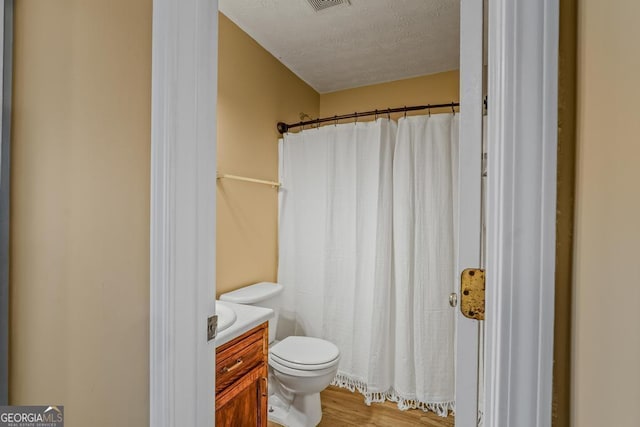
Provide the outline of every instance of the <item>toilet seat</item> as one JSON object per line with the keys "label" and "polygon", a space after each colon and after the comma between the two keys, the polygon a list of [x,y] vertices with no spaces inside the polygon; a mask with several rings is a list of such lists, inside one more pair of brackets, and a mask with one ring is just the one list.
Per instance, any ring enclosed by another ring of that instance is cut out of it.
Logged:
{"label": "toilet seat", "polygon": [[338,363],[340,355],[339,350],[333,343],[318,338],[299,336],[290,336],[279,342],[270,349],[270,365],[272,361],[279,367],[283,367],[298,371],[323,371],[326,369],[332,369]]}
{"label": "toilet seat", "polygon": [[337,362],[332,366],[320,369],[312,370],[303,370],[292,368],[282,364],[270,357],[269,360],[269,366],[274,370],[294,377],[301,378],[305,378],[320,377],[330,373],[334,371],[334,376],[337,369]]}
{"label": "toilet seat", "polygon": [[280,365],[285,366],[289,368],[304,371],[315,371],[327,368],[332,368],[338,362],[338,358],[326,363],[314,365],[306,364],[299,364],[283,359],[282,359],[272,354],[270,356],[270,360],[272,360]]}

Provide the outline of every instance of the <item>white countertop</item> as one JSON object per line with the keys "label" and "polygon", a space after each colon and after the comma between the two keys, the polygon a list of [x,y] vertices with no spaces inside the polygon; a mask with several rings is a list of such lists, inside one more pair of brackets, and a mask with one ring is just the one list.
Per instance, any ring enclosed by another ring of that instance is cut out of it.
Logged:
{"label": "white countertop", "polygon": [[274,312],[272,309],[247,305],[235,304],[224,301],[224,304],[230,307],[235,311],[237,318],[235,322],[226,329],[218,333],[215,339],[215,346],[217,347],[230,341],[268,320],[272,319],[274,316]]}

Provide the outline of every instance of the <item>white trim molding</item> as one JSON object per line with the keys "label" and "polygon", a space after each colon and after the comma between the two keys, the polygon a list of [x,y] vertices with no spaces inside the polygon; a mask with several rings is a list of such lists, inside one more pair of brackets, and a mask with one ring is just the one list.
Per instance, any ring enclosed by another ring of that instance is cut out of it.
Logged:
{"label": "white trim molding", "polygon": [[[460,111],[458,193],[457,272],[457,278],[461,277],[462,271],[467,268],[481,268],[482,226],[481,222],[482,196],[482,126],[483,52],[483,2],[476,0],[462,0],[460,4]],[[477,425],[478,415],[479,368],[478,364],[479,346],[479,322],[465,317],[458,307],[456,311],[456,338],[455,391],[456,411],[455,422],[457,427],[472,427]]]}
{"label": "white trim molding", "polygon": [[557,117],[557,93],[559,14],[558,0],[489,0],[488,125],[487,275],[485,425],[489,427],[528,426],[551,426],[555,249]]}
{"label": "white trim molding", "polygon": [[154,427],[201,426],[214,426],[215,354],[213,342],[207,343],[207,317],[215,311],[215,224],[216,156],[217,46],[218,9],[216,0],[153,0],[152,69],[151,202],[150,295],[150,425]]}

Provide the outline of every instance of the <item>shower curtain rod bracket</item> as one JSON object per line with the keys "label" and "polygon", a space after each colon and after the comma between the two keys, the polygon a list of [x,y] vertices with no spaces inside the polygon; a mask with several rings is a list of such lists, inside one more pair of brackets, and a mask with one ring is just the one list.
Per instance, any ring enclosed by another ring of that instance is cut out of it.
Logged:
{"label": "shower curtain rod bracket", "polygon": [[277,125],[277,129],[280,134],[283,134],[289,131],[289,127],[286,123],[282,122],[278,122]]}

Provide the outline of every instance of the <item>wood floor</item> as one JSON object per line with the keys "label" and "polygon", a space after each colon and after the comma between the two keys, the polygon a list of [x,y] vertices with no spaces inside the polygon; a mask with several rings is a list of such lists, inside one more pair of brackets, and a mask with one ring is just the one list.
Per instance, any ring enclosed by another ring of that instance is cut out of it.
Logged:
{"label": "wood floor", "polygon": [[[358,393],[335,387],[330,387],[321,393],[323,417],[319,427],[409,427],[416,426],[439,427],[454,427],[454,418],[451,414],[448,418],[440,417],[432,412],[425,412],[421,410],[414,410],[400,411],[394,402],[376,403],[369,406],[365,405],[363,396]],[[280,425],[269,422],[268,427],[276,427]]]}

